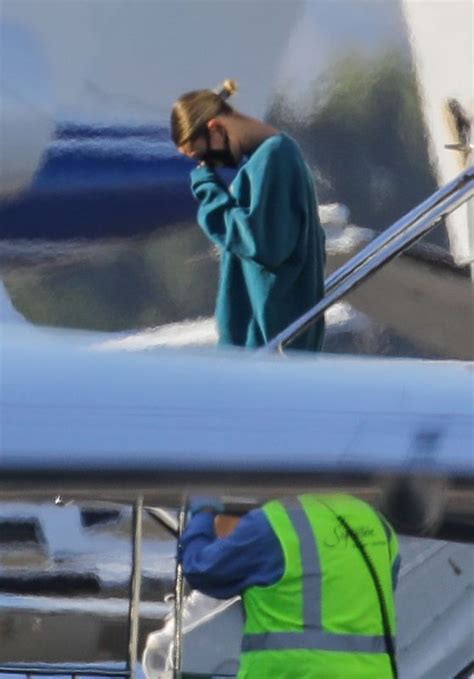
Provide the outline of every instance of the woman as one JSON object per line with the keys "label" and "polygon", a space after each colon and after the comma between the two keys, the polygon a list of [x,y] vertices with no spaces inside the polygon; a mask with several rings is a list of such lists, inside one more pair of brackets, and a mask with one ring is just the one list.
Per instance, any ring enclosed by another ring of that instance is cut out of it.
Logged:
{"label": "woman", "polygon": [[[199,90],[184,94],[174,105],[171,115],[171,135],[180,152],[197,161],[199,166],[191,172],[193,194],[200,203],[197,218],[199,224],[209,238],[220,249],[220,279],[216,307],[216,315],[220,344],[256,348],[266,343],[322,298],[324,283],[324,234],[319,221],[313,179],[296,142],[290,137],[264,122],[239,113],[226,102],[236,92],[236,83],[227,79],[219,91]],[[320,350],[325,322],[321,321],[295,340],[292,347],[310,350]],[[237,167],[245,159],[229,189],[215,170],[220,167]]]}

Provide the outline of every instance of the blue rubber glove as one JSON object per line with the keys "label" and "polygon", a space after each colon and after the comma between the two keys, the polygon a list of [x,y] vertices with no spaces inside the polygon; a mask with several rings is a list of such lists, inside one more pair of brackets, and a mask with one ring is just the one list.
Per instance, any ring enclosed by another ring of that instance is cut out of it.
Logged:
{"label": "blue rubber glove", "polygon": [[192,517],[199,512],[206,509],[211,511],[216,514],[222,513],[224,510],[224,506],[222,502],[219,498],[207,496],[194,496],[189,499],[188,508]]}

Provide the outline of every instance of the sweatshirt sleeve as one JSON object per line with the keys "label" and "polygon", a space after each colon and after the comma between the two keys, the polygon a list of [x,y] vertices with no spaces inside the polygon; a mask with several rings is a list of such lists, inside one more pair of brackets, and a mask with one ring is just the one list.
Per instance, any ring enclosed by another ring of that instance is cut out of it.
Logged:
{"label": "sweatshirt sleeve", "polygon": [[275,583],[282,576],[284,568],[284,558],[280,544],[262,510],[254,510],[242,518],[233,533],[226,538],[217,538],[214,532],[214,516],[208,512],[201,512],[192,518],[181,539],[180,556],[185,576],[191,587],[215,598],[224,599],[240,594],[248,587],[256,585],[264,586]]}
{"label": "sweatshirt sleeve", "polygon": [[191,173],[193,194],[199,202],[198,223],[212,241],[219,246],[243,258],[252,259],[271,270],[277,268],[292,255],[299,237],[299,226],[302,222],[300,193],[301,189],[301,165],[294,149],[273,143],[265,153],[257,150],[255,154],[239,172],[239,195],[233,196],[214,170],[204,167],[197,168]]}

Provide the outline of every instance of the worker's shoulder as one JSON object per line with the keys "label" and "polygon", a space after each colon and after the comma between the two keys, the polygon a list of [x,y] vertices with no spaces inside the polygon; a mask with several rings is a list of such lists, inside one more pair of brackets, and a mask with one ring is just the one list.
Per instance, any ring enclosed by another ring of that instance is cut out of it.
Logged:
{"label": "worker's shoulder", "polygon": [[269,534],[273,533],[270,523],[264,511],[260,508],[256,508],[247,513],[238,524],[242,531],[251,531],[256,538],[260,539]]}

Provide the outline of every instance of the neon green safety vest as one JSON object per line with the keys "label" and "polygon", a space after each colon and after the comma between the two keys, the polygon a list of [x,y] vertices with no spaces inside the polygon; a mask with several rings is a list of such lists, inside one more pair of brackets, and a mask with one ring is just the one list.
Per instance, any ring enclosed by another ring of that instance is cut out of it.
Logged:
{"label": "neon green safety vest", "polygon": [[391,570],[398,553],[398,541],[391,527],[366,503],[353,497],[342,495],[304,495],[290,502],[271,501],[262,507],[281,544],[285,561],[284,574],[277,583],[266,587],[252,587],[245,591],[243,599],[246,616],[238,679],[387,679],[393,677],[389,657],[386,651],[380,605],[373,580],[360,552],[335,515],[339,514],[358,535],[377,573],[386,603],[392,636],[396,634],[396,623]]}

